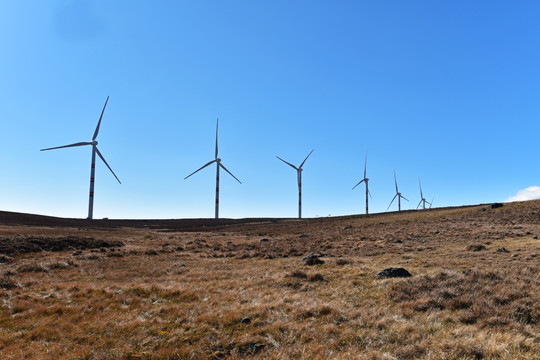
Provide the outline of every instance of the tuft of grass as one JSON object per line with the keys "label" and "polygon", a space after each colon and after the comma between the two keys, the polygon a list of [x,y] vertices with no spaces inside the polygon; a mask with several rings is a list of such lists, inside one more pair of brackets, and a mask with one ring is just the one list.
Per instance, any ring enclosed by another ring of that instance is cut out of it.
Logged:
{"label": "tuft of grass", "polygon": [[309,276],[308,277],[308,281],[313,282],[320,282],[325,281],[324,277],[320,273],[316,273]]}
{"label": "tuft of grass", "polygon": [[506,272],[502,270],[490,271],[471,269],[460,273],[443,271],[430,275],[426,275],[393,284],[389,292],[390,298],[395,302],[401,304],[403,308],[421,312],[446,309],[452,311],[457,311],[459,321],[465,324],[474,324],[481,321],[493,322],[493,318],[504,318],[513,320],[518,323],[531,324],[536,324],[540,316],[539,308],[533,305],[540,283],[537,277],[527,272],[523,273],[518,271]]}
{"label": "tuft of grass", "polygon": [[2,277],[4,278],[0,278],[0,289],[9,290],[20,287],[20,285],[11,279],[10,278]]}
{"label": "tuft of grass", "polygon": [[35,273],[44,272],[48,272],[48,269],[44,266],[40,264],[32,263],[29,263],[21,265],[16,270],[20,273],[30,272]]}

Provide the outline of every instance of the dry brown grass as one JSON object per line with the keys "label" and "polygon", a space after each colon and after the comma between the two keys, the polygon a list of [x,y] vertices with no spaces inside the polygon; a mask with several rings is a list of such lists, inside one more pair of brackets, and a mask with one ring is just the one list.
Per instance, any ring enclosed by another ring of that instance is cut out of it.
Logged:
{"label": "dry brown grass", "polygon": [[[540,201],[507,205],[496,210],[483,207],[369,216],[222,225],[195,232],[137,226],[120,228],[62,227],[0,225],[0,235],[4,238],[54,237],[64,239],[71,236],[121,242],[124,247],[29,253],[12,253],[0,265],[0,359],[237,359],[246,357],[281,359],[538,359],[540,351],[540,240],[534,239],[540,232]],[[407,279],[376,279],[376,272],[390,266],[406,267],[414,276]],[[321,252],[326,263],[313,266],[301,265],[302,256],[314,252]],[[470,245],[482,245],[485,249],[468,251]],[[509,249],[509,253],[495,252],[500,246]]]}

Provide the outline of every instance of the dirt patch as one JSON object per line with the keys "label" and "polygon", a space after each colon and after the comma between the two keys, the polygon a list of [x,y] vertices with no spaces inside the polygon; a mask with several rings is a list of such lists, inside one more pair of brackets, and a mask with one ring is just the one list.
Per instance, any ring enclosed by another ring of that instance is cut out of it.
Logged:
{"label": "dirt patch", "polygon": [[56,252],[60,251],[92,249],[97,248],[107,248],[120,247],[125,245],[120,241],[113,241],[97,239],[89,237],[82,237],[72,236],[56,238],[46,237],[20,237],[0,237],[0,254],[3,254],[13,256],[19,254],[40,252],[43,251],[51,251]]}

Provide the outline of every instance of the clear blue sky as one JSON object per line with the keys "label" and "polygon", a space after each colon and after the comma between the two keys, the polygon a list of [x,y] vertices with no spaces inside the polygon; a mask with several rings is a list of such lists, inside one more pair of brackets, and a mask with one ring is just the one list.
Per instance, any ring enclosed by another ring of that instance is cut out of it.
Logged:
{"label": "clear blue sky", "polygon": [[0,210],[86,218],[87,210],[91,148],[84,147],[42,152],[38,149],[90,140],[106,97],[110,96],[98,140],[101,151],[122,182],[120,186],[102,163],[97,163],[95,218],[160,218],[213,217],[215,168],[208,168],[184,181],[184,177],[214,157],[215,118],[220,118],[220,158],[243,184],[222,173],[221,190],[221,217],[294,217],[297,213],[297,188],[295,172],[275,157],[297,164],[314,148],[303,173],[304,215],[308,217],[364,213],[364,186],[350,190],[362,177],[365,152],[369,150],[368,167],[373,213],[385,210],[394,194],[393,172],[396,168],[400,191],[411,201],[403,207],[415,208],[419,200],[418,178],[428,200],[435,196],[435,207],[503,201],[523,189],[540,184],[538,136],[540,132],[540,3],[532,1],[205,1],[5,0],[0,3],[0,164]]}

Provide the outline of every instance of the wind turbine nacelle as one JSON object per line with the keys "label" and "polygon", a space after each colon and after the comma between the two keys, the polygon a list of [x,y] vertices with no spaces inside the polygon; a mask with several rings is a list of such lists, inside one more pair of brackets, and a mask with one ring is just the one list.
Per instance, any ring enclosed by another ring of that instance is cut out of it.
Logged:
{"label": "wind turbine nacelle", "polygon": [[220,158],[216,158],[216,162],[219,162],[217,163],[221,162],[221,159]]}
{"label": "wind turbine nacelle", "polygon": [[91,142],[91,145],[95,146],[98,145],[98,141],[94,140]]}

